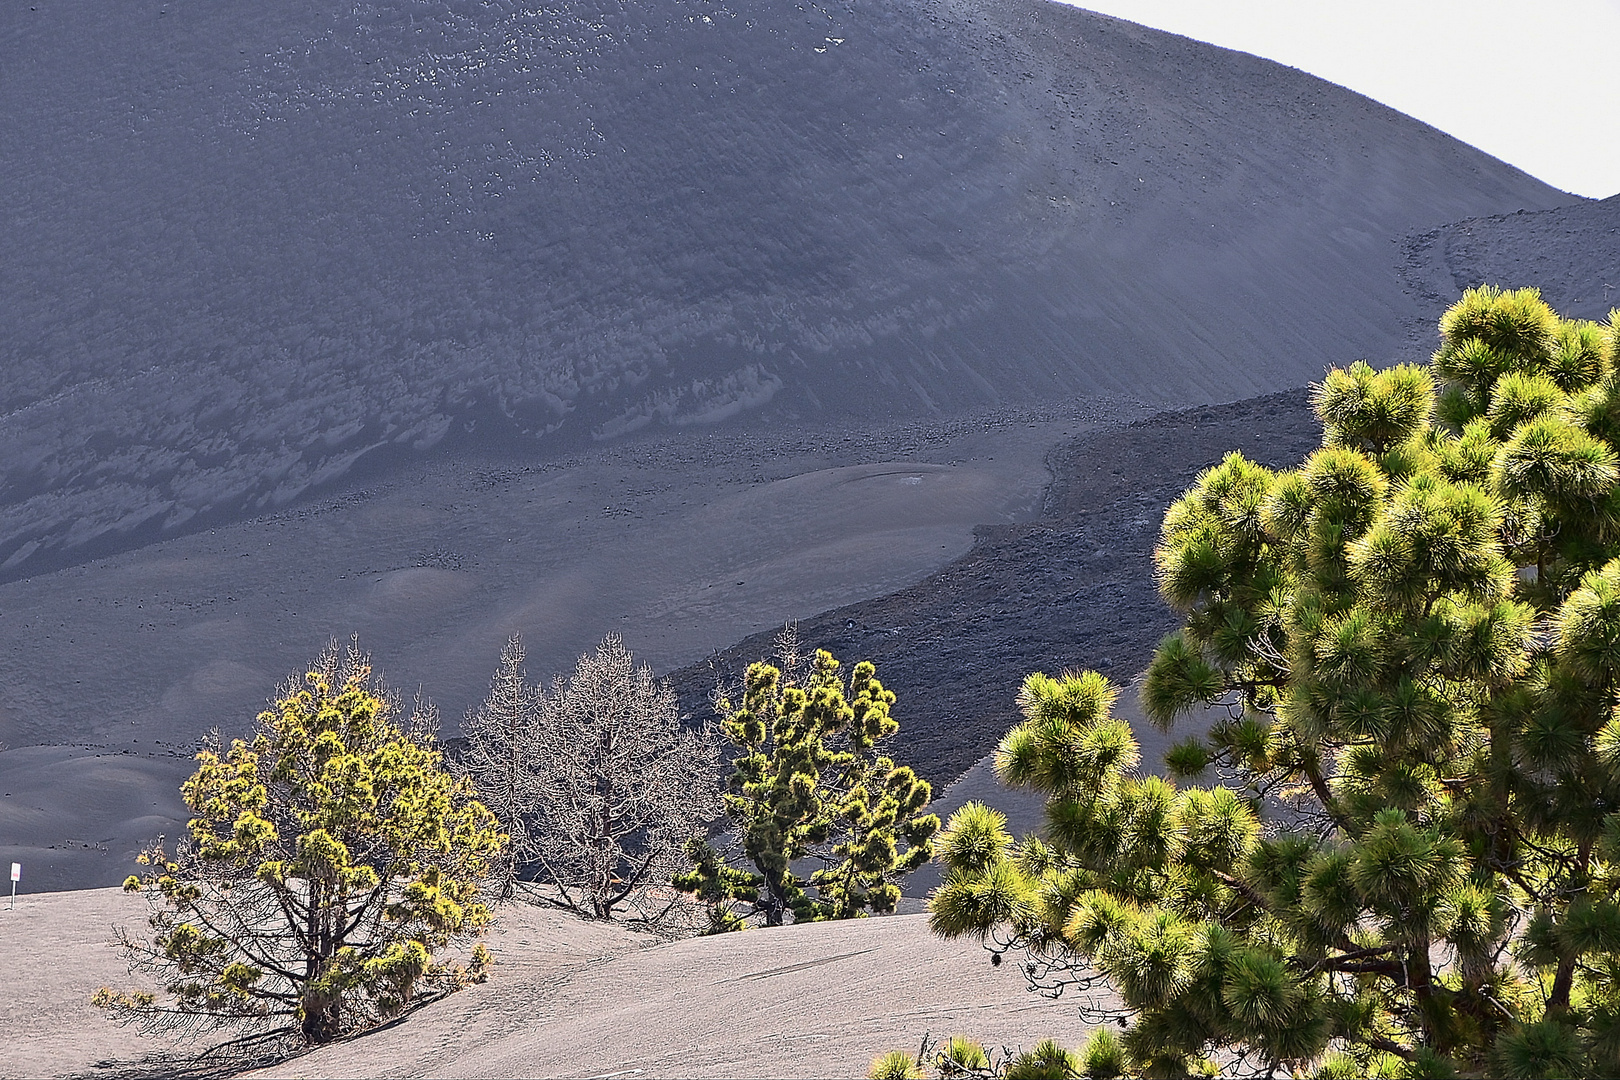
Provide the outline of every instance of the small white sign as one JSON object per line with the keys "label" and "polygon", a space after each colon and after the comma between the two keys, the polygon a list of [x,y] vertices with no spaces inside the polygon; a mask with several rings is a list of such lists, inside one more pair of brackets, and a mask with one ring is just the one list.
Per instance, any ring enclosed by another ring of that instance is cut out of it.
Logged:
{"label": "small white sign", "polygon": [[14,882],[20,881],[21,871],[21,864],[14,861],[11,865],[11,881]]}

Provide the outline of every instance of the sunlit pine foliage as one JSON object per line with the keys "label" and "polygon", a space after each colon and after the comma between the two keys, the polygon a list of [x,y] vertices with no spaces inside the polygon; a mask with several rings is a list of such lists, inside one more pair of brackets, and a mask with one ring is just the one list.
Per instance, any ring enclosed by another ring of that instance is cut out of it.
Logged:
{"label": "sunlit pine foliage", "polygon": [[1043,835],[1014,842],[997,812],[972,804],[955,814],[936,843],[949,877],[930,902],[933,930],[1023,952],[1031,978],[1054,990],[1098,972],[1122,999],[1131,1023],[1113,1045],[1095,1047],[1098,1069],[1157,1076],[1239,1067],[1322,1076],[1620,1076],[1620,499],[1620,312],[1605,325],[1561,319],[1531,290],[1472,289],[1441,319],[1441,344],[1430,365],[1333,370],[1314,391],[1323,444],[1294,469],[1271,470],[1231,453],[1168,508],[1155,558],[1160,592],[1185,623],[1161,643],[1140,693],[1145,712],[1163,728],[1211,706],[1222,719],[1169,753],[1171,777],[1220,781],[1196,787],[1142,773],[1132,730],[1111,712],[1118,689],[1096,673],[1028,677],[1019,701],[1025,720],[1000,743],[995,768],[1003,782],[1046,795]]}
{"label": "sunlit pine foliage", "polygon": [[880,752],[879,745],[899,731],[899,722],[890,714],[896,696],[882,685],[871,662],[858,663],[846,678],[832,654],[820,649],[807,662],[800,659],[792,627],[777,641],[782,666],[759,662],[747,668],[740,701],[717,695],[722,732],[734,751],[733,770],[724,799],[727,818],[737,837],[736,851],[723,852],[701,839],[688,848],[695,869],[674,881],[709,906],[713,931],[738,929],[755,920],[769,926],[894,912],[901,896],[900,878],[929,860],[939,817],[926,811],[932,788],[912,770]]}

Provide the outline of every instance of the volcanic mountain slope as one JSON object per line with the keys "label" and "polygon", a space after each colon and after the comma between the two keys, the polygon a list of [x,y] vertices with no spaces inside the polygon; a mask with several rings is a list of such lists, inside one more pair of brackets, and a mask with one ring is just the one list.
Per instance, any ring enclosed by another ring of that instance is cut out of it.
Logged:
{"label": "volcanic mountain slope", "polygon": [[285,503],[365,462],[519,435],[575,444],[653,424],[711,423],[761,408],[788,419],[862,419],[1115,393],[1162,404],[1231,399],[1302,383],[1329,362],[1402,353],[1407,324],[1429,318],[1392,276],[1393,239],[1458,219],[1559,205],[1572,199],[1407,117],[1292,69],[1041,0],[774,4],[693,0],[567,0],[541,8],[508,0],[287,0],[270,5],[239,0],[40,0],[0,6],[0,364],[0,571],[13,576]]}
{"label": "volcanic mountain slope", "polygon": [[[1234,449],[1269,467],[1293,467],[1316,445],[1322,432],[1303,388],[1231,404],[1164,413],[1123,427],[1093,432],[1053,449],[1047,460],[1054,478],[1037,519],[982,527],[970,554],[902,591],[823,613],[799,625],[802,636],[844,657],[873,659],[901,701],[900,756],[933,780],[951,780],[989,750],[1017,718],[1012,700],[1023,677],[1031,671],[1093,667],[1124,683],[1144,667],[1159,639],[1178,625],[1155,591],[1151,556],[1165,509],[1201,471]],[[1605,320],[1620,302],[1620,196],[1549,210],[1465,220],[1407,238],[1401,275],[1413,293],[1440,311],[1467,288],[1487,282],[1504,288],[1535,287],[1564,316]],[[675,675],[691,709],[700,711],[717,675],[735,677],[748,662],[770,654],[771,634],[763,632]]]}

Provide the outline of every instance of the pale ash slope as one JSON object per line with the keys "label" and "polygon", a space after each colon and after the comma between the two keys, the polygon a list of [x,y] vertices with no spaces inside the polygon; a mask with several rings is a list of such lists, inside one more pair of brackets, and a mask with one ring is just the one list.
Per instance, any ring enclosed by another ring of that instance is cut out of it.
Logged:
{"label": "pale ash slope", "polygon": [[1079,1045],[1088,1033],[1073,997],[1055,1001],[1030,993],[1016,963],[992,967],[986,952],[973,941],[944,942],[928,933],[926,915],[910,914],[835,923],[817,923],[682,941],[579,966],[545,987],[493,986],[480,998],[452,999],[424,1010],[400,1027],[316,1052],[255,1076],[597,1077],[616,1074],[649,1077],[863,1077],[874,1055],[892,1049],[917,1049],[923,1035],[973,1034],[990,1046],[1028,1049],[1044,1037]]}
{"label": "pale ash slope", "polygon": [[840,5],[579,0],[534,9],[504,0],[382,0],[366,3],[41,0],[0,6],[0,365],[0,573],[28,572],[287,502],[365,462],[510,436],[573,443],[653,424],[713,423],[759,408],[810,420],[917,414],[1108,393],[1166,403],[1226,400],[1307,381],[1329,362],[1401,353],[1414,304],[1391,275],[1394,238],[1460,218],[1556,205],[1570,198],[1413,120],[1291,69],[1040,0]]}
{"label": "pale ash slope", "polygon": [[[499,909],[490,942],[497,961],[490,981],[416,1011],[394,1026],[305,1055],[253,1076],[589,1076],[622,1071],[645,1077],[858,1076],[881,1050],[916,1046],[924,1033],[974,1032],[991,1045],[1028,1046],[1049,1035],[1075,1044],[1085,1037],[1073,1000],[1052,1001],[1029,994],[1015,965],[992,966],[977,944],[934,939],[921,914],[808,925],[662,944],[623,929],[521,905]],[[22,897],[15,913],[0,908],[0,966],[19,975],[0,1002],[0,1030],[7,1036],[0,1076],[98,1075],[103,1077],[189,1075],[182,1055],[206,1047],[143,1039],[109,1024],[87,1004],[97,985],[131,985],[107,940],[114,923],[139,928],[145,901],[111,889]]]}
{"label": "pale ash slope", "polygon": [[[7,993],[0,997],[0,1026],[6,1052],[0,1056],[0,1077],[38,1077],[88,1074],[106,1076],[219,1075],[220,1070],[181,1068],[181,1063],[226,1036],[195,1042],[171,1038],[141,1038],[134,1030],[113,1025],[89,1001],[98,987],[155,989],[128,974],[120,953],[110,945],[115,925],[139,933],[149,911],[144,897],[104,888],[19,896],[15,910],[0,904],[0,965],[8,972]],[[502,972],[482,994],[510,998],[514,1016],[522,1015],[523,1001],[543,1002],[547,986],[592,961],[645,947],[651,940],[616,925],[590,923],[525,906],[499,910],[490,934]]]}

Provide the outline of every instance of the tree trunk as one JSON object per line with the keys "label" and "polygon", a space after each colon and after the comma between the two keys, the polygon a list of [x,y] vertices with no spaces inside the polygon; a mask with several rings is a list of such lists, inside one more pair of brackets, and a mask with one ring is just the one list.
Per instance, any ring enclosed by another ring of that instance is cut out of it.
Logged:
{"label": "tree trunk", "polygon": [[[1566,1012],[1569,1008],[1571,992],[1573,987],[1573,976],[1578,954],[1572,951],[1561,958],[1557,966],[1554,980],[1549,996],[1547,1010],[1549,1014]],[[1589,890],[1591,869],[1592,841],[1588,839],[1580,841],[1577,853],[1577,866],[1572,878],[1573,892],[1576,897],[1584,897]],[[1566,906],[1564,914],[1567,919],[1569,910]]]}
{"label": "tree trunk", "polygon": [[1425,1043],[1435,1046],[1437,1034],[1435,1010],[1438,1004],[1434,997],[1433,975],[1429,952],[1431,942],[1428,934],[1423,934],[1411,948],[1406,959],[1406,981],[1417,1002],[1419,1017]]}
{"label": "tree trunk", "polygon": [[301,1002],[301,1032],[307,1041],[318,1044],[331,1042],[342,1033],[341,1004],[339,996],[320,993],[306,982]]}
{"label": "tree trunk", "polygon": [[614,864],[613,853],[615,824],[612,812],[613,801],[615,797],[615,778],[611,770],[614,739],[614,730],[610,728],[598,739],[596,788],[600,804],[596,820],[591,823],[595,835],[590,839],[595,851],[592,879],[588,884],[595,918],[606,920],[611,918],[612,907],[610,896],[612,889]]}
{"label": "tree trunk", "polygon": [[1575,956],[1560,958],[1547,1004],[1547,1015],[1561,1014],[1568,1011],[1573,982],[1573,975],[1575,964]]}
{"label": "tree trunk", "polygon": [[[517,818],[518,813],[516,783],[518,745],[517,736],[517,725],[515,719],[508,719],[508,732],[507,774],[505,788],[506,827],[515,835],[518,831]],[[502,854],[500,866],[500,885],[499,900],[504,901],[511,899],[514,894],[517,865],[516,835],[509,839],[506,851]]]}
{"label": "tree trunk", "polygon": [[341,994],[317,990],[317,985],[335,951],[331,924],[330,897],[322,883],[313,880],[309,884],[309,940],[312,950],[306,958],[305,980],[301,990],[300,1011],[300,1030],[307,1041],[318,1044],[330,1042],[342,1033],[341,1010]]}
{"label": "tree trunk", "polygon": [[784,925],[787,906],[786,897],[778,881],[767,875],[765,883],[766,889],[766,898],[764,906],[765,925],[769,927],[779,927]]}

